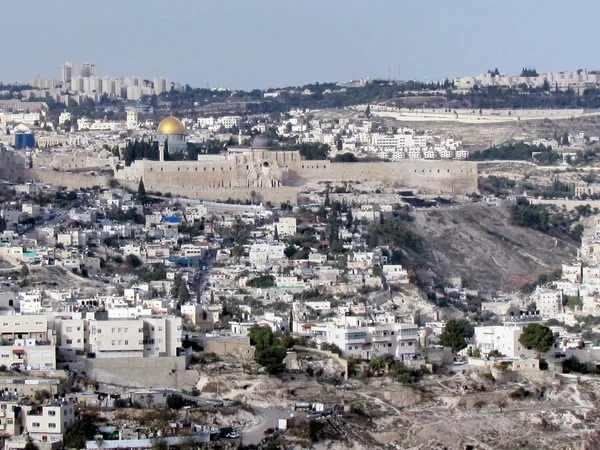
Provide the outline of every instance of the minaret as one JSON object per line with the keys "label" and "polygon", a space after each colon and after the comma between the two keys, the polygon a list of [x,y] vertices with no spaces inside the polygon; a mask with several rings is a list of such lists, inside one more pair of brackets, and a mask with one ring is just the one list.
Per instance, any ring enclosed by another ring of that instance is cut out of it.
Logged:
{"label": "minaret", "polygon": [[161,161],[161,162],[165,161],[165,147],[164,142],[160,142],[159,145],[159,161]]}

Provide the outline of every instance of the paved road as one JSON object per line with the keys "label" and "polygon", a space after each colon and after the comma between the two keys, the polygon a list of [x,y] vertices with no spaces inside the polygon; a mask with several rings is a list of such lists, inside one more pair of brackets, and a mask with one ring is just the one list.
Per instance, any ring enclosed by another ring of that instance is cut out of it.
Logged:
{"label": "paved road", "polygon": [[278,426],[279,418],[288,418],[293,412],[292,410],[274,409],[270,409],[254,407],[252,409],[259,419],[259,424],[241,432],[243,445],[259,445],[264,437],[264,431],[269,428],[277,428]]}

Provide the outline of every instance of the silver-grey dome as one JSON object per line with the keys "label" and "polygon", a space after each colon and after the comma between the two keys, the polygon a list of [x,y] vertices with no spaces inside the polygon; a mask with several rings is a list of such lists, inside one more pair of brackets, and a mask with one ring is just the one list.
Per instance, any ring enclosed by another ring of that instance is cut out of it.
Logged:
{"label": "silver-grey dome", "polygon": [[252,142],[252,147],[255,148],[262,148],[269,147],[270,142],[268,137],[267,137],[263,135],[258,135],[256,136],[255,136]]}

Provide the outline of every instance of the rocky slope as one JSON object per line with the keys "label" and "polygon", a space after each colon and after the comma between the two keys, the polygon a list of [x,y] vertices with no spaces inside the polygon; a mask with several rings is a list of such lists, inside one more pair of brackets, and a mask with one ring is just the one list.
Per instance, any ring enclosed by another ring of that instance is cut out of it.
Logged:
{"label": "rocky slope", "polygon": [[512,225],[508,206],[490,206],[482,204],[473,204],[440,209],[418,210],[412,213],[414,220],[409,226],[422,237],[426,248],[424,257],[416,258],[418,263],[430,268],[441,278],[452,276],[462,276],[470,286],[482,289],[518,290],[523,284],[534,281],[542,274],[548,273],[559,267],[562,262],[575,256],[579,243],[567,237],[559,238],[530,229]]}

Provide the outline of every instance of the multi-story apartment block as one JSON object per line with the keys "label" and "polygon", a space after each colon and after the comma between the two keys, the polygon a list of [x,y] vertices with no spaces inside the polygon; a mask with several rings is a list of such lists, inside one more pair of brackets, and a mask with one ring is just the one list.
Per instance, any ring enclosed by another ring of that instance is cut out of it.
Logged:
{"label": "multi-story apartment block", "polygon": [[50,443],[62,441],[63,435],[66,431],[75,421],[74,408],[71,403],[54,402],[48,405],[44,405],[30,410],[26,416],[25,424],[28,435],[33,442]]}
{"label": "multi-story apartment block", "polygon": [[97,358],[140,357],[177,356],[181,341],[182,327],[182,319],[178,317],[166,316],[153,316],[136,319],[115,319],[103,320],[91,319],[88,324],[89,332],[87,349],[89,354],[93,354]]}
{"label": "multi-story apartment block", "polygon": [[523,328],[532,323],[542,323],[541,317],[534,315],[525,315],[511,318],[502,325],[475,327],[474,339],[477,347],[481,349],[482,356],[485,356],[495,350],[508,357],[516,358],[523,357],[535,357],[537,353],[533,350],[529,350],[519,342],[519,338],[522,332]]}
{"label": "multi-story apartment block", "polygon": [[252,245],[249,254],[250,263],[256,266],[263,266],[269,261],[276,261],[285,258],[284,249],[285,251],[285,244],[278,242],[272,243],[257,243]]}
{"label": "multi-story apartment block", "polygon": [[105,320],[91,319],[88,324],[89,330],[88,344],[87,347],[88,355],[98,358],[139,357],[143,357],[143,344],[144,336],[143,321],[132,319],[117,319]]}
{"label": "multi-story apartment block", "polygon": [[383,324],[366,320],[362,317],[352,316],[342,317],[341,322],[321,324],[311,327],[311,332],[318,344],[327,343],[337,345],[342,351],[342,355],[346,358],[350,356],[368,360],[373,356],[390,355],[399,360],[408,360],[413,358],[417,355],[418,326],[413,324],[391,323]]}
{"label": "multi-story apartment block", "polygon": [[46,317],[42,315],[16,315],[8,316],[0,316],[0,337],[3,345],[12,344],[17,340],[28,339],[40,342],[46,342],[50,340],[49,335],[47,321]]}
{"label": "multi-story apartment block", "polygon": [[79,319],[73,318],[71,319],[59,319],[55,320],[55,326],[57,330],[58,345],[61,349],[70,350],[83,350],[86,348],[87,340],[87,326],[88,322],[82,318]]}
{"label": "multi-story apartment block", "polygon": [[537,287],[532,296],[532,300],[534,300],[540,315],[545,319],[553,318],[564,312],[562,292],[560,290],[548,289]]}
{"label": "multi-story apartment block", "polygon": [[20,403],[20,400],[16,394],[3,391],[3,393],[0,397],[0,434],[6,437],[9,437],[19,435],[23,432],[23,410]]}
{"label": "multi-story apartment block", "polygon": [[283,217],[279,219],[276,225],[279,236],[292,236],[296,234],[297,229],[296,218],[294,217]]}
{"label": "multi-story apartment block", "polygon": [[143,318],[144,344],[144,357],[148,357],[177,356],[177,349],[181,346],[182,326],[182,320],[180,317],[166,316],[154,316],[156,317]]}

